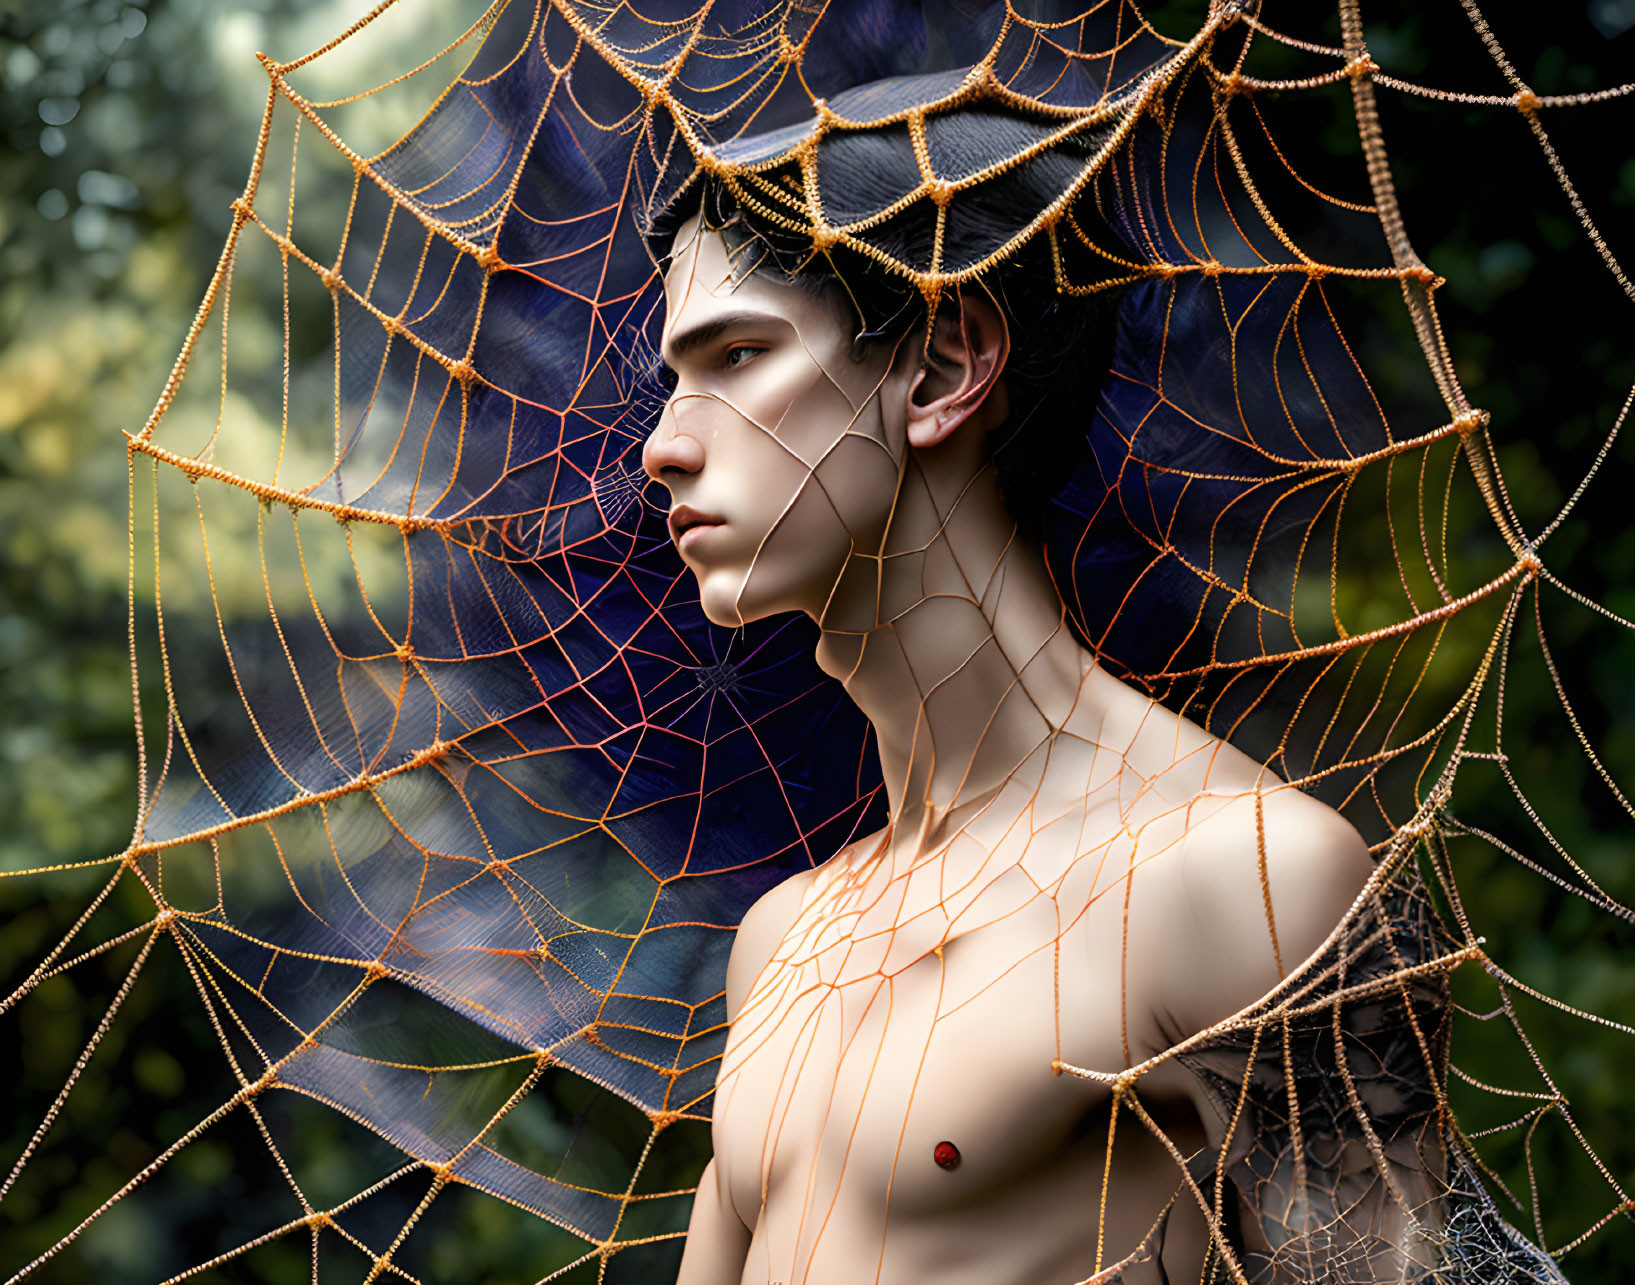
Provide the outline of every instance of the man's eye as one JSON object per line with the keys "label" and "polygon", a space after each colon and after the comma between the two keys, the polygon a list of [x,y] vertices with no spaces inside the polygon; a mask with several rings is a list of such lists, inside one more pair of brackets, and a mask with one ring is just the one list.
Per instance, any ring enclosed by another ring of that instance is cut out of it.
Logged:
{"label": "man's eye", "polygon": [[725,354],[725,365],[729,368],[736,368],[743,365],[765,350],[759,347],[746,345],[738,345],[728,349]]}

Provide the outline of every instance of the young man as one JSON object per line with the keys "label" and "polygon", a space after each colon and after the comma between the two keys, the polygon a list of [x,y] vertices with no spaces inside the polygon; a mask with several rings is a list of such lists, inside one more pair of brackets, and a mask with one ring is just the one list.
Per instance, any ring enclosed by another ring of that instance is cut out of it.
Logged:
{"label": "young man", "polygon": [[988,447],[1010,412],[1006,378],[1014,347],[1028,344],[978,285],[967,284],[924,324],[863,346],[846,292],[736,269],[724,237],[695,216],[677,231],[668,263],[663,353],[676,385],[643,457],[647,473],[670,491],[670,528],[711,620],[728,625],[801,610],[821,627],[817,659],[873,722],[891,809],[887,827],[768,893],[744,918],[728,969],[730,1031],[714,1105],[715,1156],[698,1189],[681,1285],[854,1285],[858,1282],[1074,1282],[1118,1267],[1130,1282],[1197,1279],[1211,1249],[1203,1202],[1176,1160],[1229,1141],[1193,1076],[1168,1059],[1111,1086],[1109,1081],[1258,1000],[1329,938],[1374,869],[1363,840],[1344,819],[1243,754],[1108,674],[1070,629],[1040,548],[1007,510]]}

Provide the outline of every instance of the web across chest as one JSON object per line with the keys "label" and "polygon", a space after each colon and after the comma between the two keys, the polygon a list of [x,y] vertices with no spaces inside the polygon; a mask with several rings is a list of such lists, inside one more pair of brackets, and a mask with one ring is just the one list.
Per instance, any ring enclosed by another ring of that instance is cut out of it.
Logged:
{"label": "web across chest", "polygon": [[[889,1202],[894,1216],[929,1215],[1060,1162],[1083,1119],[1099,1109],[1106,1094],[1095,1084],[1056,1075],[1061,917],[1049,898],[1038,898],[1018,912],[930,947],[914,961],[895,968],[890,944],[844,952],[831,943],[778,963],[761,976],[734,1029],[718,1091],[717,1157],[745,1222],[798,1191],[810,1200]],[[1117,1051],[1117,1013],[1076,1013],[1069,1055],[1088,1059]],[[1101,1031],[1094,1053],[1084,1045],[1087,1025]]]}

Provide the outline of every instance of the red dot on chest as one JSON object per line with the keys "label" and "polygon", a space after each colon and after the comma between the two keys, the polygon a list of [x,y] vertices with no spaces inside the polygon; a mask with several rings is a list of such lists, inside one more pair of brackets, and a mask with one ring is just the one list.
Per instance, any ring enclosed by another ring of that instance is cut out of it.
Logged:
{"label": "red dot on chest", "polygon": [[938,1166],[948,1170],[956,1168],[960,1163],[961,1158],[959,1150],[952,1142],[944,1141],[938,1143],[934,1149],[934,1159]]}

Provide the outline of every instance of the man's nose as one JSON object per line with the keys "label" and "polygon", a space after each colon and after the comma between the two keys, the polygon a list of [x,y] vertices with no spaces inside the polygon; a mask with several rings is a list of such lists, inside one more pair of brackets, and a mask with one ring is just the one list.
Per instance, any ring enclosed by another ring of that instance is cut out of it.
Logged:
{"label": "man's nose", "polygon": [[703,447],[697,438],[681,430],[678,424],[676,399],[672,398],[666,405],[654,430],[644,445],[642,459],[644,471],[651,479],[667,486],[677,474],[695,474],[702,469],[704,462]]}

